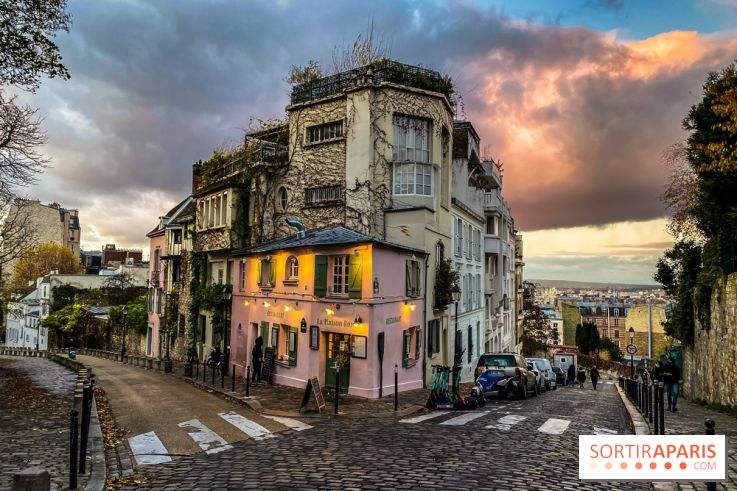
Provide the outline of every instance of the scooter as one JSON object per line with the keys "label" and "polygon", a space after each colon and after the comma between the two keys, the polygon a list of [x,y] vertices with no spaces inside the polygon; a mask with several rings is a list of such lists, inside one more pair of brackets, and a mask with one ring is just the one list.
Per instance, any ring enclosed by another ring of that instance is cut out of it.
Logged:
{"label": "scooter", "polygon": [[68,355],[70,359],[76,359],[76,355],[77,353],[75,348],[74,347],[70,347],[68,350]]}

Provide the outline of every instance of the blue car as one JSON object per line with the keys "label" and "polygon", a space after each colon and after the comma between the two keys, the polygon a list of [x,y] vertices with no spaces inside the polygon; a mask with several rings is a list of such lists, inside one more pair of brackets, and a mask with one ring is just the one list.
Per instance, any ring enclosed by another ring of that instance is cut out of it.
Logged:
{"label": "blue car", "polygon": [[488,353],[480,356],[475,373],[477,380],[477,385],[486,397],[494,395],[498,395],[500,399],[517,398],[526,398],[528,394],[537,395],[535,374],[527,368],[527,363],[523,357],[515,353]]}

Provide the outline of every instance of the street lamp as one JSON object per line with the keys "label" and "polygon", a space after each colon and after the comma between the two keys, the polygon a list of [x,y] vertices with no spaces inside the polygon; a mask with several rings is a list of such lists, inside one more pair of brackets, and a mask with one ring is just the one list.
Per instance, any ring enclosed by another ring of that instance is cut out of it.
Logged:
{"label": "street lamp", "polygon": [[458,341],[458,303],[461,297],[461,290],[456,282],[451,289],[451,296],[455,306],[455,317],[454,340],[455,347],[454,352],[453,379],[453,388],[455,389],[457,382],[457,377],[459,377],[459,373],[461,361],[461,348]]}
{"label": "street lamp", "polygon": [[121,362],[123,362],[126,351],[125,341],[127,328],[126,324],[127,318],[127,306],[123,305],[122,310],[123,314],[122,325],[123,330],[122,335]]}
{"label": "street lamp", "polygon": [[[631,361],[631,378],[633,379],[635,378],[634,371],[634,364],[633,357],[634,355],[633,350],[630,349]],[[634,335],[635,331],[633,327],[630,327],[629,330],[630,341],[629,345],[633,347],[633,343]]]}
{"label": "street lamp", "polygon": [[599,360],[599,356],[600,350],[597,346],[594,351],[596,356],[596,366],[598,370]]}

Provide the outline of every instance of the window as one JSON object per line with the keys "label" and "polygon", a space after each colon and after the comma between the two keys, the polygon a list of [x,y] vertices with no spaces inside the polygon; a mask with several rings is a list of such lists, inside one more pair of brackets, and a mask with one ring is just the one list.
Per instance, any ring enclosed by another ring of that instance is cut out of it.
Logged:
{"label": "window", "polygon": [[394,195],[408,195],[433,196],[433,170],[431,165],[410,163],[394,163]]}
{"label": "window", "polygon": [[286,188],[282,186],[279,190],[279,204],[281,211],[286,211],[288,206],[288,193]]}
{"label": "window", "polygon": [[620,348],[620,341],[619,339],[615,339],[614,342],[617,348]]}
{"label": "window", "polygon": [[498,223],[499,217],[495,216],[487,216],[486,221],[486,234],[491,235],[498,236]]}
{"label": "window", "polygon": [[461,219],[457,217],[456,222],[456,228],[455,226],[456,236],[455,255],[460,258],[461,255],[463,239],[463,223]]}
{"label": "window", "polygon": [[618,322],[619,320],[620,319],[616,318],[614,320],[614,326],[618,326]]}
{"label": "window", "polygon": [[429,140],[430,123],[426,120],[398,115],[394,115],[393,121],[394,125],[393,161],[398,162],[409,161],[413,162],[430,163]]}
{"label": "window", "polygon": [[333,186],[329,186],[317,188],[306,189],[306,194],[305,199],[307,205],[311,205],[332,204],[342,202],[342,197],[341,186],[337,185]]}
{"label": "window", "polygon": [[421,352],[420,335],[419,327],[415,326],[405,330],[403,334],[402,366],[406,368],[414,365],[417,361]]}
{"label": "window", "polygon": [[290,256],[286,262],[285,275],[286,273],[285,281],[298,281],[298,259],[294,256]]}
{"label": "window", "polygon": [[243,292],[246,288],[246,280],[247,264],[247,260],[241,260],[239,264],[239,290]]}
{"label": "window", "polygon": [[221,196],[217,195],[214,200],[213,213],[214,216],[213,221],[214,226],[220,226],[220,220],[221,216],[220,212],[221,208]]}
{"label": "window", "polygon": [[435,319],[428,322],[427,327],[427,352],[428,356],[432,356],[440,351],[440,320]]}
{"label": "window", "polygon": [[275,260],[269,257],[267,257],[259,261],[258,275],[257,280],[258,283],[261,288],[273,288],[275,281]]}
{"label": "window", "polygon": [[602,331],[602,337],[607,337],[608,335],[608,330],[607,328],[603,328]]}
{"label": "window", "polygon": [[330,256],[331,265],[330,266],[330,291],[332,295],[339,296],[343,296],[348,295],[349,278],[348,275],[348,256],[346,255]]}
{"label": "window", "polygon": [[614,336],[615,338],[619,338],[619,331],[620,330],[616,329],[614,331]]}
{"label": "window", "polygon": [[178,259],[173,261],[172,262],[172,282],[176,283],[180,281],[181,277],[181,264],[179,260]]}
{"label": "window", "polygon": [[442,262],[444,261],[444,245],[442,242],[438,241],[435,252],[436,254],[436,265],[438,265]]}
{"label": "window", "polygon": [[224,226],[227,225],[227,210],[228,198],[227,193],[223,193],[222,198],[221,211],[221,215],[220,224]]}
{"label": "window", "polygon": [[421,292],[420,281],[420,266],[419,261],[413,260],[406,260],[406,296],[411,297],[419,297]]}
{"label": "window", "polygon": [[224,264],[221,260],[217,262],[211,262],[209,266],[210,268],[210,275],[211,273],[210,282],[212,284],[223,284],[225,276]]}
{"label": "window", "polygon": [[274,348],[276,354],[279,355],[278,343],[280,326],[278,324],[274,324],[272,328],[271,327],[269,342],[268,346]]}
{"label": "window", "polygon": [[468,336],[468,340],[467,360],[470,364],[471,363],[473,358],[473,350],[474,346],[473,341],[473,333],[471,325],[469,325],[467,330]]}
{"label": "window", "polygon": [[336,121],[306,128],[307,130],[307,143],[311,144],[343,138],[343,121]]}
{"label": "window", "polygon": [[613,314],[615,317],[619,317],[619,310],[618,308],[614,308],[613,310]]}
{"label": "window", "polygon": [[173,230],[172,232],[172,236],[173,244],[181,244],[182,242],[182,231],[180,230]]}

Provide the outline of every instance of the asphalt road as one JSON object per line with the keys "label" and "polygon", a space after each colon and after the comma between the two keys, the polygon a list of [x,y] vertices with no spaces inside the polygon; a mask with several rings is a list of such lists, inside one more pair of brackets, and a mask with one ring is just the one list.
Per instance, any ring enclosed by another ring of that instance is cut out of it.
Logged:
{"label": "asphalt road", "polygon": [[650,489],[648,483],[599,483],[579,481],[577,464],[578,434],[629,433],[626,417],[612,384],[602,384],[598,390],[562,388],[524,401],[490,403],[478,410],[426,413],[400,418],[348,418],[326,419],[303,431],[286,431],[273,438],[235,442],[227,451],[210,455],[202,453],[189,457],[175,458],[173,462],[145,467],[150,474],[148,484],[136,486],[154,489],[487,489],[536,490]]}

